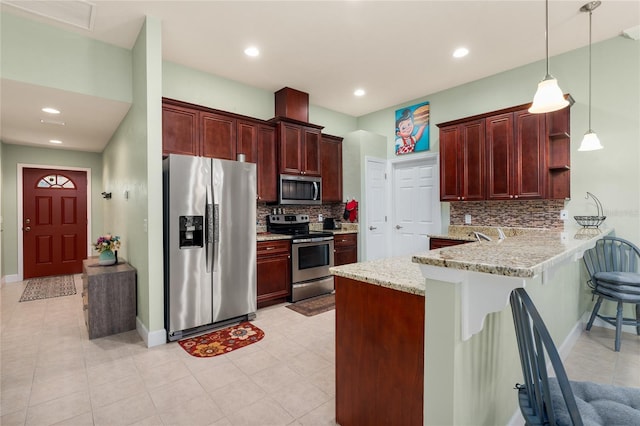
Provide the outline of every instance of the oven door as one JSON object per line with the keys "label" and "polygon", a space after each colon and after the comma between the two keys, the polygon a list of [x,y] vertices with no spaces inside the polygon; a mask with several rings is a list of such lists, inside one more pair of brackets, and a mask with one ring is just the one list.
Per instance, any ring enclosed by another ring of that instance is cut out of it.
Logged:
{"label": "oven door", "polygon": [[296,243],[295,240],[292,244],[292,282],[295,283],[330,276],[329,268],[334,266],[334,242],[332,237],[326,240]]}

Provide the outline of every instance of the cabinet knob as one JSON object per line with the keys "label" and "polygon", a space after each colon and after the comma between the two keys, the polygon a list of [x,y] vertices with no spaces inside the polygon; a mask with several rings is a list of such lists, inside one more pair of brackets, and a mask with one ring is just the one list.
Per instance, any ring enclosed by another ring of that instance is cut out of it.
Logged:
{"label": "cabinet knob", "polygon": [[514,198],[513,195],[510,195],[510,198]]}
{"label": "cabinet knob", "polygon": [[461,200],[461,197],[457,197],[458,200]]}
{"label": "cabinet knob", "polygon": [[517,198],[520,196],[516,195],[513,197],[517,199]]}
{"label": "cabinet knob", "polygon": [[464,200],[465,198],[466,197],[461,197],[461,200]]}

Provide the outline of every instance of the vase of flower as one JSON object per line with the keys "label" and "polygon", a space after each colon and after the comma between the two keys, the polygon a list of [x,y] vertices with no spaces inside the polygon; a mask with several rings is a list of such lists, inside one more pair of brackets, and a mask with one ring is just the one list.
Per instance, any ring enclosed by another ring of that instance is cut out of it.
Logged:
{"label": "vase of flower", "polygon": [[98,264],[103,266],[112,265],[117,263],[117,251],[120,247],[120,236],[113,236],[110,234],[106,234],[106,235],[99,237],[97,241],[94,245],[95,249],[99,254],[98,260]]}
{"label": "vase of flower", "polygon": [[116,258],[114,252],[111,250],[105,250],[101,252],[100,252],[98,260],[99,265],[105,266],[112,265],[116,263]]}

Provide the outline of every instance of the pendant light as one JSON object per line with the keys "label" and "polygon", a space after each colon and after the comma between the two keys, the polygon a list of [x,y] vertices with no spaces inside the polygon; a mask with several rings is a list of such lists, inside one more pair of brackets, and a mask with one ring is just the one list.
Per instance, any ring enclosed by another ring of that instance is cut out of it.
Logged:
{"label": "pendant light", "polygon": [[578,151],[589,151],[603,149],[603,148],[598,137],[591,127],[591,76],[592,62],[591,58],[592,40],[592,12],[601,5],[601,1],[593,1],[583,5],[580,9],[581,12],[589,12],[589,79],[589,105],[588,122],[589,126],[587,131],[584,136]]}
{"label": "pendant light", "polygon": [[549,72],[548,26],[548,0],[545,0],[545,7],[546,29],[545,33],[546,49],[546,77],[538,84],[538,88],[534,96],[532,106],[527,110],[531,113],[545,113],[555,111],[563,108],[569,105],[569,101],[565,99],[561,89],[559,87],[557,81]]}

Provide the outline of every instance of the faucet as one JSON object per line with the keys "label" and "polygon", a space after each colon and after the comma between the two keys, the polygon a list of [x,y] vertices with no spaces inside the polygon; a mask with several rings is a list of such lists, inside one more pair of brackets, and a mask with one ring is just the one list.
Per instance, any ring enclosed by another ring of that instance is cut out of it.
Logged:
{"label": "faucet", "polygon": [[491,238],[488,236],[480,232],[474,231],[473,233],[477,240],[480,241],[482,240],[491,241]]}

